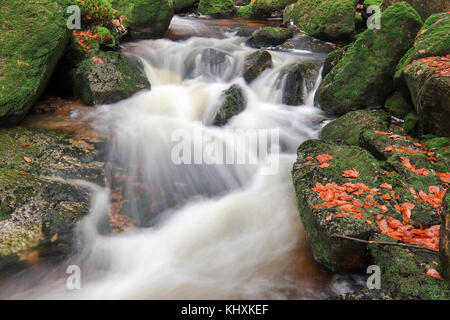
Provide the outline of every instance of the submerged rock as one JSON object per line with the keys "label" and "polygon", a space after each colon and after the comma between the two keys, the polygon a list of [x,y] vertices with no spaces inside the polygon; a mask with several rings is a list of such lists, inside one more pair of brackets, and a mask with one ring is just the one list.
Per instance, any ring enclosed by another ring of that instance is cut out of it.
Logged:
{"label": "submerged rock", "polygon": [[296,3],[293,8],[289,8],[288,15],[285,19],[292,19],[299,29],[306,32],[310,35],[326,41],[330,41],[351,40],[355,31],[355,23],[356,5],[355,0],[337,0],[333,1],[311,0],[303,0]]}
{"label": "submerged rock", "polygon": [[71,75],[73,84],[73,89],[76,96],[81,98],[83,102],[89,105],[110,104],[128,98],[140,90],[145,89],[150,89],[150,85],[147,78],[144,73],[140,61],[129,58],[122,54],[117,52],[100,52],[97,57],[90,59],[85,59],[73,70]]}
{"label": "submerged rock", "polygon": [[122,13],[125,17],[124,26],[129,29],[130,36],[135,39],[139,39],[158,38],[163,36],[168,29],[173,15],[173,4],[172,0],[111,0],[112,7]]}
{"label": "submerged rock", "polygon": [[293,32],[287,28],[275,27],[264,27],[254,32],[246,42],[248,46],[256,48],[267,47],[272,47],[280,45],[293,36]]}
{"label": "submerged rock", "polygon": [[279,81],[283,84],[282,103],[285,104],[295,106],[304,104],[308,93],[312,91],[319,74],[320,64],[312,62],[305,62],[303,63],[299,63],[288,66],[280,75]]}
{"label": "submerged rock", "polygon": [[70,35],[66,25],[65,8],[54,1],[18,0],[16,1],[1,1],[0,6],[0,19],[2,25],[0,29],[0,125],[12,125],[18,123],[27,113],[43,92],[58,61],[61,57]]}
{"label": "submerged rock", "polygon": [[361,34],[346,52],[344,56],[324,79],[316,94],[316,101],[322,109],[330,113],[341,115],[347,112],[382,105],[392,92],[394,71],[398,62],[407,50],[412,46],[416,34],[422,23],[420,17],[414,9],[405,2],[401,2],[389,7],[382,15],[383,27],[379,29],[367,30]]}
{"label": "submerged rock", "polygon": [[232,0],[200,0],[198,9],[199,13],[217,18],[225,18],[234,16],[236,13],[236,9]]}
{"label": "submerged rock", "polygon": [[247,83],[249,83],[256,79],[263,71],[272,66],[272,59],[271,54],[267,51],[263,50],[259,50],[251,54],[246,57],[245,62],[243,73],[243,76]]}
{"label": "submerged rock", "polygon": [[246,106],[246,101],[242,89],[239,85],[233,85],[223,93],[224,99],[214,118],[213,124],[217,126],[222,126],[226,124],[229,120],[229,119],[238,114],[244,110]]}

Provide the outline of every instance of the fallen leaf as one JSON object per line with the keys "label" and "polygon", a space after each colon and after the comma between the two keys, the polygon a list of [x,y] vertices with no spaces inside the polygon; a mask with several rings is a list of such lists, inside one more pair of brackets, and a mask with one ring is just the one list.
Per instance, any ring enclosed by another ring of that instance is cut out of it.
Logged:
{"label": "fallen leaf", "polygon": [[436,269],[431,268],[427,270],[426,275],[438,280],[444,280],[440,275]]}
{"label": "fallen leaf", "polygon": [[361,175],[360,174],[357,170],[353,168],[354,169],[348,170],[344,170],[342,176],[344,177],[353,178],[357,178]]}
{"label": "fallen leaf", "polygon": [[30,158],[26,157],[24,157],[24,159],[27,163],[31,163],[32,161]]}

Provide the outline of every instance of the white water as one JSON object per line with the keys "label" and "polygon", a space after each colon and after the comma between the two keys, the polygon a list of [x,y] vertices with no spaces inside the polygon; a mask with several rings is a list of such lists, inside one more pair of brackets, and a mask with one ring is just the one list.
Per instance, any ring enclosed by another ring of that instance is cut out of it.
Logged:
{"label": "white water", "polygon": [[[188,199],[173,207],[168,205],[155,224],[147,228],[132,228],[119,235],[100,234],[98,226],[109,211],[111,190],[107,188],[96,192],[90,213],[79,225],[80,238],[83,245],[80,254],[72,258],[68,264],[79,264],[82,272],[82,290],[66,290],[65,277],[45,276],[36,286],[11,297],[39,298],[128,299],[253,299],[320,298],[349,291],[349,285],[337,277],[328,278],[317,270],[298,270],[309,258],[304,232],[298,214],[295,195],[290,173],[295,159],[295,150],[302,141],[318,137],[322,112],[312,105],[314,92],[309,93],[306,106],[291,107],[281,104],[281,95],[274,82],[284,67],[292,63],[323,58],[312,53],[272,52],[274,68],[265,71],[251,86],[246,85],[241,76],[245,56],[254,51],[244,45],[244,38],[229,36],[222,39],[206,38],[194,38],[179,42],[164,40],[144,41],[125,46],[124,53],[141,57],[153,88],[114,105],[98,107],[95,113],[98,129],[112,135],[111,159],[128,169],[128,174],[139,177],[139,181],[153,188],[163,188],[167,194],[179,192]],[[278,175],[261,175],[266,158],[257,165],[185,165],[180,168],[171,162],[170,151],[173,145],[169,134],[179,127],[191,132],[199,130],[215,135],[226,129],[280,129],[282,151]],[[221,93],[235,82],[244,88],[247,101],[246,111],[231,119],[226,128],[211,127],[213,116],[221,101]],[[201,51],[208,48],[223,50],[229,54],[223,66],[213,69],[201,63]],[[174,179],[185,186],[182,190],[177,188]],[[133,186],[128,186],[131,193],[136,191]]]}

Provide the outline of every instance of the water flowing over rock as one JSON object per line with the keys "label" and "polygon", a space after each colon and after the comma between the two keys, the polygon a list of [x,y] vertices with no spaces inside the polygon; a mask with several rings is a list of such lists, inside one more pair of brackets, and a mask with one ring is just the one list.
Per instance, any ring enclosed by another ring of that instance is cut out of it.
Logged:
{"label": "water flowing over rock", "polygon": [[246,103],[242,88],[238,85],[232,85],[229,89],[224,92],[224,99],[222,104],[216,114],[214,118],[213,124],[218,126],[222,126],[226,124],[229,119],[243,111],[245,108]]}
{"label": "water flowing over rock", "polygon": [[[41,1],[26,1],[19,0],[12,2],[2,1],[0,5],[0,18],[1,22],[0,35],[0,126],[17,124],[24,117],[43,92],[59,59],[62,55],[69,38],[69,34],[64,16],[64,8],[56,2],[51,0]],[[23,40],[26,34],[26,41]]]}
{"label": "water flowing over rock", "polygon": [[382,13],[383,28],[379,29],[367,30],[361,34],[346,52],[344,56],[324,79],[316,95],[316,101],[322,109],[330,113],[341,115],[349,111],[382,105],[392,92],[393,86],[393,77],[396,66],[403,55],[413,44],[415,36],[422,23],[421,18],[414,9],[405,2],[401,2],[390,7]]}
{"label": "water flowing over rock", "polygon": [[101,104],[114,103],[127,98],[139,91],[143,89],[150,89],[150,84],[144,74],[142,65],[139,61],[132,58],[127,58],[124,54],[113,52],[102,52],[92,59],[87,59],[83,61],[71,73],[75,96],[80,97],[87,105],[97,105]]}
{"label": "water flowing over rock", "polygon": [[251,54],[246,57],[244,69],[243,74],[245,80],[249,83],[256,79],[263,71],[272,66],[272,59],[271,54],[267,51],[260,50]]}

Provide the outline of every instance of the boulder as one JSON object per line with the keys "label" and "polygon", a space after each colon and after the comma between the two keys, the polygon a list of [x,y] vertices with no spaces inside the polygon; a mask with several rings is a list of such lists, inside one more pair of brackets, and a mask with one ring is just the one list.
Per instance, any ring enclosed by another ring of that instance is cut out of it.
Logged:
{"label": "boulder", "polygon": [[255,48],[268,47],[272,47],[280,45],[293,36],[293,32],[287,28],[277,27],[264,27],[253,33],[250,37],[246,42],[247,45]]}
{"label": "boulder", "polygon": [[322,77],[325,78],[331,71],[340,61],[344,56],[347,51],[350,47],[349,45],[348,45],[341,48],[337,49],[334,50],[329,53],[328,54],[325,60],[322,71]]}
{"label": "boulder", "polygon": [[391,115],[397,118],[401,119],[405,119],[407,115],[415,111],[412,105],[404,96],[400,91],[396,91],[387,99],[384,105],[385,110]]}
{"label": "boulder", "polygon": [[441,222],[440,237],[440,257],[442,268],[444,278],[450,283],[450,210],[449,212],[450,204],[450,194],[448,190],[440,209]]}
{"label": "boulder", "polygon": [[413,44],[415,36],[422,23],[420,17],[414,9],[405,2],[401,2],[390,7],[383,13],[381,18],[383,26],[381,29],[369,29],[362,33],[354,43],[349,47],[344,56],[324,79],[317,92],[315,99],[322,109],[330,113],[341,115],[347,112],[365,108],[383,105],[387,97],[392,93],[394,72],[399,60]]}
{"label": "boulder", "polygon": [[198,0],[174,0],[173,3],[173,5],[175,12],[182,12],[188,9],[193,7]]}
{"label": "boulder", "polygon": [[125,18],[123,22],[124,26],[129,29],[129,33],[133,39],[138,39],[159,38],[163,36],[168,29],[173,15],[173,1],[171,0],[111,0],[111,3],[114,9],[118,10]]}
{"label": "boulder", "polygon": [[355,30],[355,23],[356,5],[355,0],[337,0],[333,1],[311,0],[304,0],[297,2],[293,8],[289,9],[287,18],[292,19],[299,29],[306,32],[310,35],[326,41],[334,41],[349,40],[353,37]]}
{"label": "boulder", "polygon": [[232,0],[200,0],[198,10],[199,13],[213,17],[218,18],[225,18],[234,16],[236,13],[236,9]]}
{"label": "boulder", "polygon": [[415,60],[427,57],[436,56],[444,56],[450,54],[450,37],[448,37],[448,31],[450,28],[450,13],[444,13],[440,14],[436,14],[428,18],[418,33],[413,47],[410,48],[400,61],[396,69],[396,72],[394,76],[394,80],[397,86],[405,91],[406,87],[403,76],[403,72],[407,66],[411,64]]}
{"label": "boulder", "polygon": [[320,64],[312,62],[304,62],[290,65],[282,72],[281,72],[278,80],[282,86],[282,102],[283,104],[295,106],[304,104],[308,93],[312,91],[315,85],[315,83],[319,75],[320,68]]}
{"label": "boulder", "polygon": [[254,0],[249,4],[241,8],[239,8],[237,12],[238,16],[244,19],[260,19],[277,16],[282,16],[284,8],[290,4],[294,3],[297,0]]}
{"label": "boulder", "polygon": [[336,144],[359,145],[361,131],[368,130],[388,131],[390,123],[390,119],[389,115],[382,111],[362,110],[359,110],[350,112],[331,122],[322,129],[320,137],[325,142]]}
{"label": "boulder", "polygon": [[75,95],[83,100],[83,102],[89,105],[109,104],[114,103],[127,98],[142,89],[150,89],[150,85],[147,78],[144,73],[140,61],[131,59],[120,53],[116,52],[99,52],[98,56],[88,59],[83,60],[71,73],[72,82]]}
{"label": "boulder", "polygon": [[450,9],[450,5],[448,0],[429,0],[425,1],[421,0],[384,0],[382,4],[382,8],[383,10],[396,3],[401,1],[405,1],[409,4],[416,9],[423,19],[427,19],[431,15],[435,13],[448,12]]}
{"label": "boulder", "polygon": [[13,2],[1,1],[0,6],[0,18],[1,22],[0,35],[0,126],[17,124],[24,117],[43,92],[47,85],[54,69],[62,55],[70,37],[70,33],[66,26],[65,9],[55,1],[49,0],[40,1],[34,0],[18,0]]}
{"label": "boulder", "polygon": [[229,120],[229,119],[238,114],[244,110],[246,106],[246,101],[242,89],[239,85],[233,85],[223,93],[224,99],[214,118],[213,125],[220,126],[224,126]]}
{"label": "boulder", "polygon": [[247,83],[249,83],[256,79],[263,71],[272,66],[272,59],[271,54],[267,51],[263,50],[259,50],[251,54],[246,57],[244,67],[243,76]]}
{"label": "boulder", "polygon": [[[438,136],[450,136],[450,80],[448,76],[439,72],[440,65],[435,62],[438,58],[429,60],[425,59],[415,60],[404,72],[404,77],[408,86],[416,112],[420,119],[422,130],[425,133],[432,133]],[[450,64],[450,59],[447,59],[447,63]]]}

